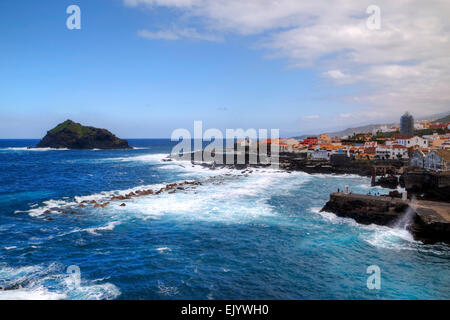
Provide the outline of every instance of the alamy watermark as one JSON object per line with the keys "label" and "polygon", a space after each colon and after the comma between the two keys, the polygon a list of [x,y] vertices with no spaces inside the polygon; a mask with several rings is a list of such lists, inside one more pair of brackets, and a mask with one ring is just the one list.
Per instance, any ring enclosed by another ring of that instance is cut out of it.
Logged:
{"label": "alamy watermark", "polygon": [[[381,30],[381,10],[379,6],[375,5],[369,5],[366,9],[366,13],[371,15],[366,19],[366,25],[369,30]],[[66,19],[66,25],[69,30],[77,29],[77,30],[81,29],[81,8],[77,5],[71,5],[66,8],[66,13],[71,15]]]}
{"label": "alamy watermark", "polygon": [[380,30],[381,28],[381,10],[379,6],[375,5],[371,5],[367,7],[366,12],[366,13],[371,15],[366,19],[366,25],[369,30]]}
{"label": "alamy watermark", "polygon": [[370,265],[372,266],[367,267],[366,273],[371,275],[367,278],[366,284],[368,289],[371,290],[380,290],[381,288],[381,270],[379,266],[375,265]]}
{"label": "alamy watermark", "polygon": [[81,271],[79,266],[75,265],[72,265],[67,268],[66,272],[69,276],[65,279],[67,286],[71,289],[75,289],[80,287],[81,285]]}
{"label": "alamy watermark", "polygon": [[79,6],[75,5],[71,5],[67,7],[66,12],[66,13],[71,15],[66,19],[66,25],[69,30],[72,30],[77,29],[77,30],[81,29],[81,10]]}
{"label": "alamy watermark", "polygon": [[[194,130],[192,135],[188,129],[182,128],[174,130],[171,136],[171,141],[180,141],[172,150],[171,157],[176,160],[180,160],[198,162],[208,162],[219,164],[236,165],[234,164],[268,165],[272,168],[279,169],[279,155],[281,142],[279,136],[279,129],[270,129],[270,137],[268,129],[226,129],[225,134],[220,130],[216,128],[210,128],[204,131],[202,121],[194,121]],[[205,147],[204,142],[210,142]]]}

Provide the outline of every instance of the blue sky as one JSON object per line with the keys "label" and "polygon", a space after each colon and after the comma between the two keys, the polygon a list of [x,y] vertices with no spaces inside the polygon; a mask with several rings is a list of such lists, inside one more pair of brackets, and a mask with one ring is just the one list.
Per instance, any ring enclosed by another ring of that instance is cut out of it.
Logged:
{"label": "blue sky", "polygon": [[[2,0],[0,7],[0,138],[38,138],[58,123],[69,118],[81,123],[107,128],[124,138],[166,138],[177,128],[192,128],[194,120],[203,120],[205,128],[279,128],[286,135],[302,132],[311,132],[388,119],[396,114],[376,114],[374,118],[352,115],[371,106],[372,101],[357,99],[359,93],[377,89],[373,83],[354,81],[337,83],[330,81],[346,79],[348,71],[371,67],[370,63],[355,65],[346,63],[347,71],[337,72],[340,48],[319,55],[309,52],[314,62],[304,63],[304,58],[290,55],[272,41],[268,46],[267,41],[275,36],[284,36],[284,24],[234,30],[240,23],[197,8],[185,0],[174,6],[163,1],[77,0],[16,1]],[[67,30],[66,25],[66,8],[73,3],[81,7],[81,30]],[[142,29],[149,33],[149,37],[142,36]],[[175,34],[177,39],[169,39],[171,34]],[[332,80],[323,75],[330,73]],[[402,105],[398,113],[406,110]]]}

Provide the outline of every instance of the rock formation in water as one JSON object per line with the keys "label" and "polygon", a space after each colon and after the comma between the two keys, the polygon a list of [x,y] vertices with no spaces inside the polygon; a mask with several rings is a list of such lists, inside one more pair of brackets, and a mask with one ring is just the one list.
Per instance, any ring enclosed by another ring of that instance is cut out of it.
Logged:
{"label": "rock formation in water", "polygon": [[322,211],[332,212],[338,216],[350,218],[361,224],[373,224],[404,228],[411,232],[415,239],[427,243],[431,243],[444,242],[450,244],[450,204],[445,202],[425,201],[420,200],[412,201],[384,196],[373,196],[358,194],[332,193],[329,200],[323,208]]}
{"label": "rock formation in water", "polygon": [[84,126],[70,120],[68,120],[58,125],[53,129],[47,132],[46,136],[42,139],[36,147],[39,148],[43,148],[47,147],[54,148],[85,149],[131,149],[127,141],[120,139],[107,130],[88,126]]}

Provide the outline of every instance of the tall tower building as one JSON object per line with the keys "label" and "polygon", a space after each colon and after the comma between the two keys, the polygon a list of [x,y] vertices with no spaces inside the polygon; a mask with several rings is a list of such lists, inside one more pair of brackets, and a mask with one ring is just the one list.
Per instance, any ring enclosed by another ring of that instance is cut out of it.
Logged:
{"label": "tall tower building", "polygon": [[406,135],[413,136],[414,134],[414,119],[412,115],[407,112],[400,118],[400,133]]}

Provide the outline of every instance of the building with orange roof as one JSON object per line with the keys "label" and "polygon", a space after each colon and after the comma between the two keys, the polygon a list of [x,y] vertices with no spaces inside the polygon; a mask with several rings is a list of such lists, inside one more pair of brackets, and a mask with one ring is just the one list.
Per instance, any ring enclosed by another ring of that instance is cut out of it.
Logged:
{"label": "building with orange roof", "polygon": [[270,150],[272,147],[272,145],[279,148],[279,152],[286,152],[288,149],[288,145],[279,138],[272,139],[268,138],[270,139],[265,139],[261,141],[258,143],[260,148],[267,148],[267,150]]}
{"label": "building with orange roof", "polygon": [[319,143],[322,144],[331,144],[332,142],[332,141],[329,135],[325,133],[321,134],[320,133],[319,139]]}
{"label": "building with orange roof", "polygon": [[319,140],[317,137],[311,136],[312,137],[307,137],[307,138],[303,140],[303,143],[309,146],[309,147],[314,146],[318,144]]}

